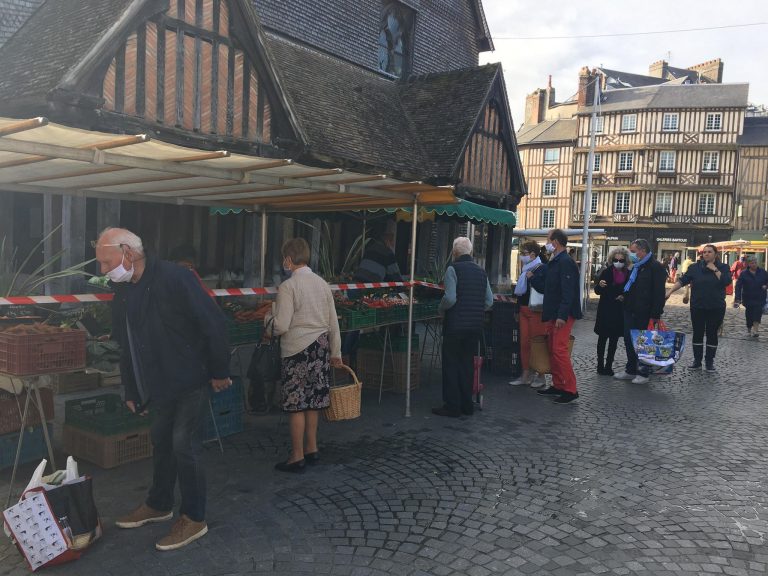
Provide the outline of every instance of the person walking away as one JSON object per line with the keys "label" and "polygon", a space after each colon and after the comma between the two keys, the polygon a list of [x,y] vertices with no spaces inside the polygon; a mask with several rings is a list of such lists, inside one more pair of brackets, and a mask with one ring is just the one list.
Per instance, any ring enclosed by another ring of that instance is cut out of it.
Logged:
{"label": "person walking away", "polygon": [[552,229],[548,235],[546,249],[552,256],[547,264],[546,274],[542,277],[531,277],[531,285],[537,290],[543,292],[544,298],[542,320],[547,326],[549,352],[552,375],[552,388],[536,391],[541,395],[554,396],[554,403],[567,404],[579,398],[576,379],[572,365],[569,350],[569,341],[574,321],[582,317],[581,304],[579,295],[580,291],[579,268],[566,252],[568,238],[561,229]]}
{"label": "person walking away", "polygon": [[439,416],[455,417],[473,414],[472,385],[474,369],[473,361],[483,329],[485,311],[490,310],[493,304],[493,295],[485,270],[472,261],[472,244],[468,237],[459,237],[454,240],[452,252],[453,262],[446,270],[444,281],[445,292],[439,306],[440,313],[444,314],[442,358],[442,386],[443,406],[431,409],[433,413]]}
{"label": "person walking away", "polygon": [[646,330],[650,322],[658,323],[664,311],[666,271],[661,263],[655,259],[648,241],[644,239],[637,239],[630,244],[629,255],[632,269],[624,288],[624,338],[627,361],[624,370],[613,377],[619,380],[627,380],[637,384],[647,383],[649,378],[649,368],[638,361],[631,335],[633,329]]}
{"label": "person walking away", "polygon": [[[724,319],[726,307],[725,299],[727,286],[731,285],[731,275],[728,265],[719,261],[717,249],[713,244],[706,244],[702,251],[702,260],[691,266],[667,291],[666,298],[683,286],[692,285],[691,294],[690,311],[693,331],[692,344],[694,359],[691,369],[701,369],[703,357],[708,371],[715,371],[714,362],[718,346],[718,331]],[[706,334],[706,355],[704,340]]]}
{"label": "person walking away", "polygon": [[108,227],[93,244],[102,273],[106,274],[115,293],[112,309],[113,337],[121,346],[120,370],[128,409],[138,414],[155,413],[150,435],[153,448],[153,479],[145,503],[115,522],[118,527],[128,529],[173,519],[174,493],[177,479],[181,496],[179,515],[169,534],[156,543],[156,549],[164,551],[180,548],[206,534],[206,478],[202,458],[202,424],[207,414],[210,390],[219,391],[230,386],[229,369],[230,353],[224,315],[191,271],[173,263],[146,256],[140,238],[128,230]]}
{"label": "person walking away", "polygon": [[520,248],[520,259],[522,267],[514,292],[520,310],[519,314],[520,322],[519,331],[522,372],[520,377],[508,383],[513,386],[522,385],[539,386],[536,373],[531,373],[529,365],[532,338],[546,335],[546,326],[541,319],[542,311],[540,307],[536,308],[529,307],[530,289],[529,278],[536,274],[545,275],[546,266],[539,255],[541,250],[540,246],[534,241],[527,241]]}
{"label": "person walking away", "polygon": [[757,258],[753,253],[746,257],[747,268],[740,275],[736,283],[734,305],[737,309],[742,303],[745,308],[745,313],[748,336],[759,338],[759,330],[768,292],[768,272],[757,265]]}
{"label": "person walking away", "polygon": [[732,283],[726,289],[726,294],[728,295],[733,294],[734,286],[733,286],[743,272],[747,267],[746,259],[746,255],[743,255],[731,266],[730,271],[732,279]]}
{"label": "person walking away", "polygon": [[319,461],[317,438],[319,411],[330,405],[330,391],[331,367],[342,367],[340,333],[333,295],[327,282],[309,268],[310,248],[304,238],[294,238],[285,242],[281,249],[284,269],[291,272],[290,277],[280,285],[273,311],[265,316],[264,323],[268,331],[271,324],[273,334],[281,336],[280,349],[281,358],[282,408],[289,416],[289,426],[291,441],[291,453],[289,458],[276,464],[275,469],[282,472],[300,473],[304,471],[307,462],[313,464]]}
{"label": "person walking away", "polygon": [[679,265],[679,260],[680,256],[679,252],[675,252],[669,262],[668,267],[668,275],[672,283],[676,282],[677,273]]}
{"label": "person walking away", "polygon": [[[628,249],[621,247],[613,249],[608,257],[608,266],[601,274],[595,285],[594,292],[600,296],[594,330],[598,336],[597,351],[597,374],[614,376],[612,367],[619,339],[624,335],[623,303],[624,299],[624,287],[629,278],[630,259]],[[606,343],[608,348],[606,357]]]}

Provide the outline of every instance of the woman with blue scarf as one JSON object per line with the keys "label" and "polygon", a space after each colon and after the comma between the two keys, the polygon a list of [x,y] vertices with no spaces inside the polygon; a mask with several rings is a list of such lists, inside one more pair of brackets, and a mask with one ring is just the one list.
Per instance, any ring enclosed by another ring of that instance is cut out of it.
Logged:
{"label": "woman with blue scarf", "polygon": [[529,280],[533,275],[544,275],[546,268],[540,257],[541,248],[534,240],[523,243],[520,249],[520,261],[522,265],[522,269],[514,290],[520,310],[519,318],[520,332],[520,350],[522,369],[522,373],[520,377],[510,382],[511,386],[526,385],[537,387],[545,382],[538,383],[535,373],[531,374],[529,366],[531,343],[532,337],[546,335],[546,327],[541,318],[542,312],[541,307],[533,307],[529,306],[531,288]]}

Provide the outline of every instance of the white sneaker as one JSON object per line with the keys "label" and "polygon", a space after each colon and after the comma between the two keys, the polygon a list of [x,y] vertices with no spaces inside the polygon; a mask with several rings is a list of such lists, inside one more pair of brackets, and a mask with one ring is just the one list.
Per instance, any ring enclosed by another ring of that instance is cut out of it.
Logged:
{"label": "white sneaker", "polygon": [[521,377],[507,383],[511,386],[519,386],[527,384],[527,383],[528,382]]}
{"label": "white sneaker", "polygon": [[536,373],[532,379],[529,384],[530,387],[536,389],[541,388],[541,387],[546,385],[546,379],[542,378],[540,378],[540,374]]}
{"label": "white sneaker", "polygon": [[634,384],[644,384],[648,383],[649,379],[648,377],[640,375],[638,375],[633,378],[631,382]]}
{"label": "white sneaker", "polygon": [[621,380],[633,380],[635,377],[635,375],[629,374],[624,371],[620,371],[622,372],[619,372],[614,375],[614,379]]}

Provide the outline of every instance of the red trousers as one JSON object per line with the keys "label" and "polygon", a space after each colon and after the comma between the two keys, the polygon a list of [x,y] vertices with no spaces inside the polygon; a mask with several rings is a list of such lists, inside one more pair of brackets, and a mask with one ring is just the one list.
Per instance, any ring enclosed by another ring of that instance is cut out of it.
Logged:
{"label": "red trousers", "polygon": [[547,323],[548,341],[547,339],[550,356],[550,363],[554,388],[571,393],[577,393],[576,377],[572,365],[568,347],[572,328],[575,320],[573,317],[569,317],[564,326],[560,328],[555,328],[555,321],[548,321]]}
{"label": "red trousers", "polygon": [[525,371],[529,370],[531,339],[536,336],[543,336],[547,334],[547,325],[541,321],[541,311],[532,311],[526,306],[520,306],[520,349],[522,369]]}

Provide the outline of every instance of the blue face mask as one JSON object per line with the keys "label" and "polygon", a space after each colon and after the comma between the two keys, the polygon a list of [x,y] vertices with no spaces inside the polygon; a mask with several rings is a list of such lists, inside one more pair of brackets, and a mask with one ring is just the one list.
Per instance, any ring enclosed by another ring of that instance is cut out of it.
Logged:
{"label": "blue face mask", "polygon": [[639,258],[636,253],[632,252],[630,252],[630,258],[633,264],[634,263],[638,263],[640,259]]}

